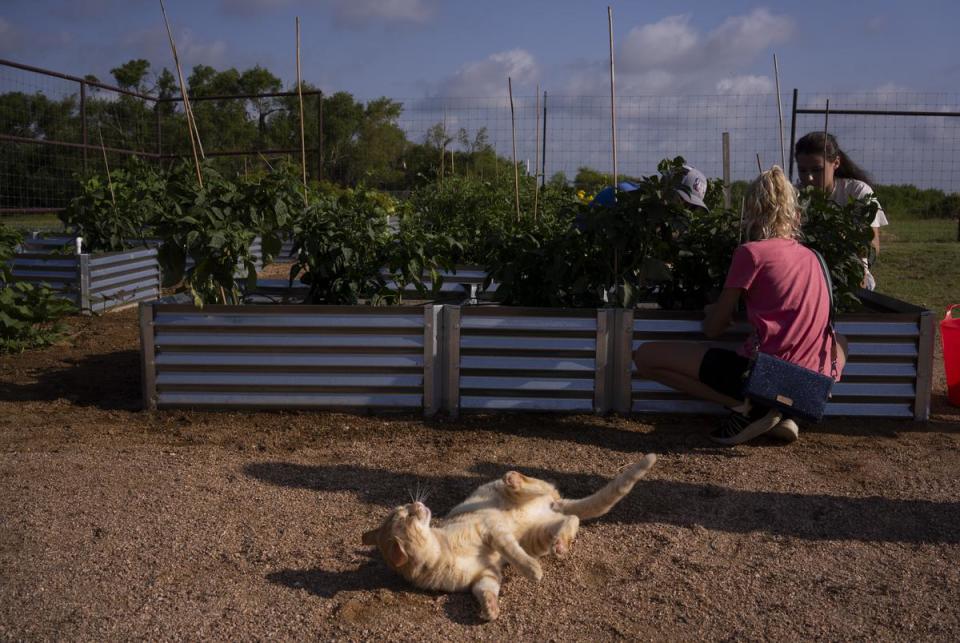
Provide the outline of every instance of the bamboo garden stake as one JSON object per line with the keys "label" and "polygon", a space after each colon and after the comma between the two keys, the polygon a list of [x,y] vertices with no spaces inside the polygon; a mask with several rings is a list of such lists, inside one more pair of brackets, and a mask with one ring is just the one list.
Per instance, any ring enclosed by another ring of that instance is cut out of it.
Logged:
{"label": "bamboo garden stake", "polygon": [[106,153],[101,130],[100,123],[98,122],[97,126],[100,144],[103,156],[105,168],[108,180],[108,185],[114,210],[116,210],[116,206],[115,195]]}
{"label": "bamboo garden stake", "polygon": [[533,214],[534,221],[537,221],[539,194],[539,174],[538,170],[539,164],[540,132],[540,86],[537,82],[536,91],[536,116],[535,139],[534,164],[534,180],[535,194]]}
{"label": "bamboo garden stake", "polygon": [[300,19],[298,15],[296,18],[296,62],[297,86],[299,102],[300,118],[300,134],[302,175],[304,203],[305,208],[308,204],[305,143],[304,124],[304,113],[302,87],[300,53]]}
{"label": "bamboo garden stake", "polygon": [[519,186],[519,174],[516,155],[516,132],[514,108],[514,104],[512,90],[512,79],[508,76],[508,90],[511,114],[512,136],[512,155],[515,183],[515,200],[516,218],[519,223],[520,217]]}
{"label": "bamboo garden stake", "polygon": [[774,69],[777,98],[779,133],[779,138],[781,157],[781,169],[786,168],[786,156],[784,144],[784,130],[779,73],[777,56],[774,52],[773,61],[774,59]]}
{"label": "bamboo garden stake", "polygon": [[[169,40],[177,70],[182,98],[188,126],[188,132],[190,139],[198,183],[201,188],[203,187],[203,181],[197,151],[197,147],[199,143],[199,136],[194,123],[180,63],[176,48],[163,3],[163,0],[159,0]],[[194,137],[196,134],[196,141]]]}

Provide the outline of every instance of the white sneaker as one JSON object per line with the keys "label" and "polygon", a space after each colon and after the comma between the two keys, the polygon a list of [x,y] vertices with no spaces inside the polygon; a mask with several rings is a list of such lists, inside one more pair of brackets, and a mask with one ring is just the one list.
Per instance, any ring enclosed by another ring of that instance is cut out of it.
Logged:
{"label": "white sneaker", "polygon": [[799,428],[796,422],[790,418],[783,418],[780,422],[773,427],[768,433],[769,436],[788,443],[791,443],[797,440],[799,436]]}

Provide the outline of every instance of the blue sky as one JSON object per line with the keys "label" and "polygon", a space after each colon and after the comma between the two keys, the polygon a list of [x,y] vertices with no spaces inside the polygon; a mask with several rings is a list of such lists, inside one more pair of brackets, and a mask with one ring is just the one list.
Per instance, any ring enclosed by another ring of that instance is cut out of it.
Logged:
{"label": "blue sky", "polygon": [[[362,98],[383,95],[410,98],[428,95],[489,96],[505,92],[505,76],[512,75],[517,93],[530,93],[537,82],[553,94],[602,95],[606,92],[607,2],[556,0],[519,1],[359,0],[167,0],[166,5],[186,69],[201,63],[221,68],[264,65],[290,84],[294,81],[294,19],[301,16],[303,79],[326,90],[347,90]],[[620,94],[765,93],[772,87],[772,52],[779,53],[782,87],[824,92],[867,91],[891,87],[908,91],[952,91],[960,82],[960,52],[955,26],[960,23],[960,3],[931,0],[919,2],[849,2],[806,0],[802,2],[612,2]],[[173,66],[157,0],[0,0],[0,57],[80,75],[92,73],[107,81],[110,68],[131,58],[146,57],[156,69]]]}
{"label": "blue sky", "polygon": [[[472,134],[484,127],[499,154],[511,154],[511,119],[506,99],[508,75],[518,98],[518,160],[537,158],[536,84],[550,93],[552,106],[546,174],[561,170],[571,177],[582,164],[610,172],[607,3],[586,0],[164,0],[186,74],[196,64],[243,70],[259,64],[281,77],[289,89],[295,82],[295,17],[301,17],[303,79],[327,92],[348,91],[361,100],[387,96],[405,103],[400,125],[414,141],[439,120]],[[960,37],[960,3],[945,0],[846,2],[840,0],[691,2],[636,0],[612,2],[617,76],[620,171],[635,176],[652,172],[660,158],[681,154],[712,176],[720,175],[720,132],[731,132],[734,178],[749,178],[756,170],[756,154],[767,164],[779,161],[780,149],[772,56],[778,53],[784,109],[789,110],[790,89],[800,88],[801,106],[821,106],[829,96],[832,106],[960,111]],[[173,64],[158,0],[0,0],[0,57],[81,76],[90,73],[111,83],[110,69],[133,58],[148,58],[154,74]],[[843,148],[884,183],[904,182],[952,190],[960,188],[960,118],[840,117],[831,120],[831,131],[840,137]],[[5,77],[0,69],[0,90],[76,92],[75,86],[49,87],[33,78]],[[797,133],[823,128],[823,117],[800,116]]]}

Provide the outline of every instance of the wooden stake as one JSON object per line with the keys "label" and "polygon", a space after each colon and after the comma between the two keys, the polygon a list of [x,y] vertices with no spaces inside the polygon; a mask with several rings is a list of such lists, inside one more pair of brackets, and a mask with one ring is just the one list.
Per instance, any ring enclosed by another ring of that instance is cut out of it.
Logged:
{"label": "wooden stake", "polygon": [[786,168],[786,156],[784,144],[784,129],[781,96],[777,54],[776,56],[775,52],[773,57],[778,111],[779,133],[779,138],[781,157],[781,169]]}
{"label": "wooden stake", "polygon": [[614,48],[612,18],[612,7],[608,6],[609,63],[610,77],[611,114],[612,149],[613,171],[613,185],[616,193],[618,182],[617,140],[616,133],[615,100],[615,81],[614,58]]}
{"label": "wooden stake", "polygon": [[826,166],[828,162],[827,154],[828,142],[827,138],[828,134],[829,109],[830,105],[829,99],[826,99],[825,113],[824,132],[823,155],[822,187],[826,191],[825,179],[826,171]]}
{"label": "wooden stake", "polygon": [[756,153],[756,158],[758,170],[758,173],[762,174],[763,172],[762,167],[761,158],[759,153]]}
{"label": "wooden stake", "polygon": [[540,86],[537,82],[536,91],[536,117],[535,140],[534,169],[534,176],[535,196],[533,214],[534,221],[537,221],[538,211],[539,189],[539,173],[538,169],[539,165],[540,131]]}
{"label": "wooden stake", "polygon": [[116,206],[115,195],[110,172],[106,153],[102,135],[102,130],[98,121],[98,131],[99,139],[104,161],[104,163],[108,180],[108,186],[110,191],[112,204],[116,211]]}
{"label": "wooden stake", "polygon": [[508,76],[508,89],[510,105],[512,132],[512,155],[515,183],[515,200],[516,218],[519,223],[520,217],[519,186],[519,175],[516,152],[516,132],[514,106],[512,91],[512,79]]}
{"label": "wooden stake", "polygon": [[304,125],[304,114],[301,73],[300,48],[300,19],[298,15],[296,18],[296,63],[297,85],[300,115],[300,131],[301,153],[304,206],[308,205],[306,162]]}
{"label": "wooden stake", "polygon": [[[197,150],[197,146],[199,143],[199,137],[194,123],[184,80],[182,70],[176,48],[163,3],[163,0],[160,0],[161,8],[178,75],[182,99],[187,120],[188,128],[195,165],[196,173],[199,185],[202,189],[203,183]],[[196,134],[196,141],[194,137]]]}
{"label": "wooden stake", "polygon": [[730,209],[732,205],[731,196],[731,177],[730,154],[730,137],[729,132],[722,132],[722,158],[723,180],[723,191],[724,205],[725,209]]}

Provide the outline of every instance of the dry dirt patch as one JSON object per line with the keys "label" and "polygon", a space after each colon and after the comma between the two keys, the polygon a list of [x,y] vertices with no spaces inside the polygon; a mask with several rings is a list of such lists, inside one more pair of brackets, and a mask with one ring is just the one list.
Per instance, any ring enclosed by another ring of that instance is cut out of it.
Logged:
{"label": "dry dirt patch", "polygon": [[[926,424],[884,420],[835,420],[804,429],[799,443],[785,447],[762,441],[728,450],[712,448],[705,439],[711,418],[501,415],[426,422],[415,416],[358,416],[328,413],[141,412],[136,314],[133,310],[91,319],[75,318],[67,341],[49,349],[0,358],[0,635],[10,639],[229,638],[635,639],[762,638],[956,639],[960,633],[960,456],[960,416],[944,399],[941,366],[935,391],[934,419]],[[361,534],[418,485],[432,487],[431,506],[439,516],[479,483],[513,468],[551,479],[569,496],[586,494],[647,450],[662,455],[651,475],[605,519],[585,524],[569,558],[546,560],[544,580],[537,586],[511,573],[503,588],[503,616],[493,624],[479,624],[471,596],[437,594],[409,589],[359,543]]]}

